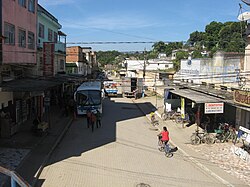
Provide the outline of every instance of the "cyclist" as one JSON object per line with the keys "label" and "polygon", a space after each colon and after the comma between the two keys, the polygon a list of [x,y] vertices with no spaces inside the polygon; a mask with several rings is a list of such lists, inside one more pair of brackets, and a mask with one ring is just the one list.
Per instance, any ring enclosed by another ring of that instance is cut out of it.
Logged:
{"label": "cyclist", "polygon": [[155,113],[153,110],[150,114],[150,118],[152,123],[156,120]]}
{"label": "cyclist", "polygon": [[161,136],[161,141],[163,142],[165,149],[166,152],[169,152],[170,150],[170,148],[168,144],[169,138],[169,131],[167,130],[167,126],[166,128],[164,125],[163,130],[160,134],[157,135],[160,136]]}

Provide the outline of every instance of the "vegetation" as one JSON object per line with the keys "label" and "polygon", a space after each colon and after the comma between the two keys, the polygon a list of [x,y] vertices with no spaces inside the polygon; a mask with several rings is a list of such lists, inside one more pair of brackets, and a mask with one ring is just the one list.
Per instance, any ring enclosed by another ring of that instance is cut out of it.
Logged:
{"label": "vegetation", "polygon": [[166,43],[162,41],[157,42],[153,44],[151,51],[146,52],[146,54],[138,52],[131,54],[126,54],[116,51],[101,51],[97,52],[97,59],[101,64],[103,66],[107,64],[118,64],[124,60],[124,58],[128,58],[142,60],[146,57],[148,59],[152,59],[157,58],[159,53],[164,53],[168,56],[172,55],[173,50],[177,50],[176,53],[176,59],[173,61],[174,65],[174,69],[177,70],[180,68],[180,59],[187,59],[189,55],[193,58],[199,58],[208,57],[201,55],[203,51],[209,52],[211,58],[215,52],[219,50],[227,52],[244,52],[245,48],[245,42],[244,35],[246,31],[244,24],[241,22],[227,22],[223,23],[214,21],[206,25],[204,32],[195,31],[191,33],[189,39],[185,44],[182,42],[174,42]]}

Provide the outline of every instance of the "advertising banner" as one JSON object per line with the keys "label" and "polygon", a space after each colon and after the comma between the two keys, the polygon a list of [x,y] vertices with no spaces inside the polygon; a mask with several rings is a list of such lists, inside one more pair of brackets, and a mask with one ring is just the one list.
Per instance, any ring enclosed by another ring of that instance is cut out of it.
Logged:
{"label": "advertising banner", "polygon": [[183,98],[181,98],[181,118],[184,119],[185,117],[185,99]]}
{"label": "advertising banner", "polygon": [[55,47],[54,43],[46,42],[44,42],[43,45],[43,50],[44,68],[43,72],[44,76],[53,76],[54,72],[54,47]]}
{"label": "advertising banner", "polygon": [[205,114],[209,114],[220,113],[224,113],[224,103],[205,103]]}
{"label": "advertising banner", "polygon": [[248,91],[235,90],[234,93],[234,102],[245,106],[250,107],[250,92]]}

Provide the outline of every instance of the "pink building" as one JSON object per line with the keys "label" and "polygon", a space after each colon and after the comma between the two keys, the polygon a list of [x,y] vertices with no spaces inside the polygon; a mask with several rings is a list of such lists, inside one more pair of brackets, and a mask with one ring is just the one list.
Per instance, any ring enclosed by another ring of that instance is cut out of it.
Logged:
{"label": "pink building", "polygon": [[[17,65],[32,65],[36,64],[36,32],[37,26],[36,28],[37,22],[37,0],[2,0],[1,13],[0,17],[2,21],[1,26],[2,46],[0,47],[2,52],[0,55],[0,64],[5,65],[12,65],[11,70]],[[7,66],[5,67],[8,69],[11,67]]]}

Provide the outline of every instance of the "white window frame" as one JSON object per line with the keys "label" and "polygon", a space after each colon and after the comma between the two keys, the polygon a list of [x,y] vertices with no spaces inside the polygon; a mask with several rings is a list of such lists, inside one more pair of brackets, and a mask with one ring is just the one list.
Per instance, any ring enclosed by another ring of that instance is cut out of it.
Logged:
{"label": "white window frame", "polygon": [[38,35],[40,38],[44,38],[44,28],[45,28],[43,24],[39,23],[39,31]]}
{"label": "white window frame", "polygon": [[48,41],[52,41],[53,39],[53,30],[49,28],[48,29]]}
{"label": "white window frame", "polygon": [[4,25],[4,33],[5,37],[6,37],[4,41],[5,43],[6,44],[11,45],[15,45],[15,25],[5,22]]}
{"label": "white window frame", "polygon": [[35,34],[33,32],[29,31],[28,32],[28,49],[35,49]]}
{"label": "white window frame", "polygon": [[57,43],[58,41],[58,36],[57,32],[54,32],[54,43]]}
{"label": "white window frame", "polygon": [[18,33],[18,41],[19,47],[26,48],[26,30],[19,28]]}
{"label": "white window frame", "polygon": [[18,0],[18,4],[21,6],[26,8],[26,0]]}
{"label": "white window frame", "polygon": [[28,11],[34,13],[35,11],[35,0],[28,0]]}

